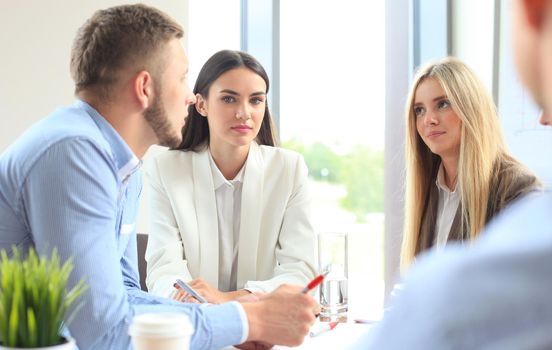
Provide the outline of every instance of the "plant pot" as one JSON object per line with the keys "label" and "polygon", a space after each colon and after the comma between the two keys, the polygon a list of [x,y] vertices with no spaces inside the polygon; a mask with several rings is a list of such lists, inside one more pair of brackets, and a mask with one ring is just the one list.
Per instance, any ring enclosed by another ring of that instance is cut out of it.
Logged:
{"label": "plant pot", "polygon": [[43,347],[27,348],[19,348],[7,347],[3,346],[0,342],[0,350],[22,350],[26,349],[41,350],[73,350],[77,349],[76,346],[75,342],[73,338],[68,338],[64,337],[62,338],[64,342],[61,344]]}

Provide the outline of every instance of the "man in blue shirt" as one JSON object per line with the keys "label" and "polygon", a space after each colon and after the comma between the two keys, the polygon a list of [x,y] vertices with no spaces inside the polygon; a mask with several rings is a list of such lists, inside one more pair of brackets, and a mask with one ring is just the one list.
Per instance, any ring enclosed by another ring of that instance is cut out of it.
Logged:
{"label": "man in blue shirt", "polygon": [[257,346],[256,341],[274,344],[296,345],[301,343],[314,319],[315,302],[310,296],[299,293],[299,288],[285,286],[255,302],[200,306],[180,303],[152,296],[139,289],[135,224],[138,203],[141,190],[140,159],[149,146],[156,143],[172,147],[178,145],[187,110],[196,101],[187,84],[188,62],[180,41],[183,35],[183,29],[164,13],[143,5],[128,5],[98,11],[81,27],[74,42],[71,58],[71,73],[75,82],[78,101],[69,107],[59,109],[30,128],[0,156],[0,249],[10,250],[13,244],[25,250],[33,246],[41,253],[47,253],[55,247],[63,259],[74,257],[75,267],[70,280],[69,288],[83,277],[90,288],[81,299],[85,302],[68,328],[81,349],[130,349],[128,327],[134,315],[149,312],[178,312],[187,314],[195,330],[191,344],[192,349],[211,349],[250,341],[249,346]]}
{"label": "man in blue shirt", "polygon": [[[470,247],[452,247],[426,255],[412,269],[406,277],[403,290],[399,293],[381,323],[370,330],[354,349],[473,349],[522,350],[552,349],[552,224],[552,193],[548,192],[540,195],[531,195],[509,208],[487,227],[484,234]],[[540,121],[544,125],[551,125],[552,99],[552,0],[514,0],[514,41],[516,63],[522,80],[544,111]],[[546,162],[550,160],[550,150],[537,150]]]}

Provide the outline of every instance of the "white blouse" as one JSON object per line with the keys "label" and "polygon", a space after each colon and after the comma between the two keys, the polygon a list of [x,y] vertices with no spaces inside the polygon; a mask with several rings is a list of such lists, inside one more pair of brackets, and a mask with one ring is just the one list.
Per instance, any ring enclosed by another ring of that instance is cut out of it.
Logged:
{"label": "white blouse", "polygon": [[434,245],[437,248],[441,248],[446,245],[454,219],[460,203],[460,194],[457,190],[457,186],[452,190],[447,187],[444,177],[444,168],[442,163],[441,163],[436,180],[436,185],[439,192],[438,207],[435,228],[436,236],[435,234]]}
{"label": "white blouse", "polygon": [[244,165],[233,180],[227,180],[218,168],[209,151],[209,157],[215,192],[219,239],[219,255],[218,259],[219,271],[219,285],[216,287],[222,292],[235,291],[237,288],[237,271],[239,234],[240,228],[241,208],[242,186],[245,166]]}

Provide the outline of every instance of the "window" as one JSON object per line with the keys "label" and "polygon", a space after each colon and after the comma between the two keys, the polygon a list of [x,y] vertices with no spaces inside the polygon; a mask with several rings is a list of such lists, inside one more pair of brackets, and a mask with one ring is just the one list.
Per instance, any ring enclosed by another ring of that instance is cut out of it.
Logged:
{"label": "window", "polygon": [[383,204],[385,100],[385,4],[383,0],[365,2],[345,0],[338,3],[310,0],[280,2],[280,53],[279,57],[280,135],[283,147],[294,149],[303,154],[309,168],[314,198],[313,214],[316,232],[335,231],[349,233],[349,316],[377,316],[382,310],[384,289],[383,268]]}

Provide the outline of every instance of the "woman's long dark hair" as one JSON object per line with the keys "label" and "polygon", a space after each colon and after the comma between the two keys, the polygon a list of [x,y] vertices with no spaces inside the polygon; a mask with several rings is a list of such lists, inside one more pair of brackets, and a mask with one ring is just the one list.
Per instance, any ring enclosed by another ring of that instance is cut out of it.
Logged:
{"label": "woman's long dark hair", "polygon": [[[242,67],[246,67],[260,76],[266,82],[266,93],[268,93],[269,85],[269,79],[267,73],[259,62],[252,56],[244,52],[229,50],[223,50],[216,53],[208,59],[202,68],[196,81],[193,91],[194,94],[201,94],[206,100],[208,97],[208,93],[211,86],[222,74],[230,70]],[[199,113],[194,105],[188,106],[188,115],[185,125],[182,129],[182,141],[180,145],[173,149],[187,151],[199,151],[208,145],[209,141],[209,133],[208,120]],[[262,123],[258,134],[256,138],[256,142],[262,145],[275,146],[275,133],[267,102],[265,106],[265,111]]]}

